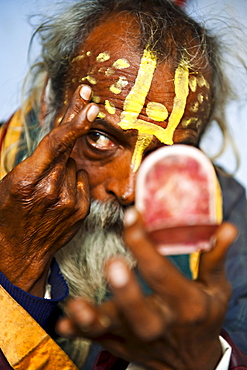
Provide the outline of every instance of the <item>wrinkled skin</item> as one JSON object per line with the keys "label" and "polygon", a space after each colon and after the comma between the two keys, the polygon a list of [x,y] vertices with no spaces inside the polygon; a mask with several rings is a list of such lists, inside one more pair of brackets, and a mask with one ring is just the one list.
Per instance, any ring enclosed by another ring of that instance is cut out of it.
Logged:
{"label": "wrinkled skin", "polygon": [[[43,296],[46,279],[52,257],[59,248],[67,243],[79,228],[81,220],[87,215],[90,204],[89,188],[87,175],[84,170],[76,171],[75,163],[70,154],[76,139],[87,132],[91,123],[87,118],[90,107],[95,107],[96,113],[90,119],[94,119],[98,112],[97,107],[93,104],[85,106],[85,101],[79,96],[79,88],[75,94],[72,103],[59,127],[55,128],[52,132],[43,139],[33,154],[10,172],[0,183],[0,216],[1,222],[0,235],[1,245],[5,247],[1,248],[1,270],[12,283],[34,295]],[[80,104],[80,110],[78,113],[78,100]]]}
{"label": "wrinkled skin", "polygon": [[[58,249],[65,245],[76,232],[81,222],[88,213],[91,197],[103,201],[116,200],[124,206],[133,205],[135,197],[134,190],[136,174],[131,171],[131,162],[137,136],[136,130],[122,130],[118,125],[124,102],[135,80],[141,58],[132,44],[125,46],[122,42],[126,29],[126,14],[122,21],[116,17],[95,28],[84,46],[86,51],[92,52],[86,63],[80,60],[72,67],[64,108],[58,113],[51,133],[43,139],[33,154],[10,172],[0,183],[0,220],[1,270],[12,283],[34,295],[43,296],[46,279],[51,260]],[[222,355],[218,336],[227,307],[230,291],[224,272],[224,254],[237,233],[232,225],[224,225],[218,230],[216,247],[202,256],[198,281],[186,280],[165,258],[158,255],[147,240],[139,220],[126,227],[125,233],[126,243],[135,256],[142,274],[154,292],[151,297],[143,297],[138,285],[123,261],[110,261],[106,270],[107,277],[112,287],[113,299],[99,307],[89,306],[83,299],[69,302],[67,309],[70,317],[61,322],[58,329],[64,336],[77,334],[97,340],[113,353],[129,360],[137,362],[151,369],[180,369],[213,370]],[[90,103],[91,90],[81,95],[81,81],[95,65],[95,57],[107,47],[113,59],[105,63],[111,65],[113,60],[125,57],[132,61],[130,69],[117,71],[109,80],[101,81],[97,71],[94,77],[99,81],[93,88],[95,94],[101,97],[99,107],[106,115],[104,120],[95,120],[98,112],[95,104]],[[173,74],[166,64],[160,64],[155,72],[147,100],[164,104],[171,114],[174,97]],[[202,127],[183,127],[180,123],[174,134],[174,142],[197,145]],[[118,96],[109,91],[109,86],[124,74],[130,83]],[[144,153],[144,157],[162,145],[155,137]],[[104,99],[110,99],[117,109],[113,115],[104,109]],[[206,124],[208,109],[206,105],[198,117]],[[143,107],[140,118],[150,122]],[[185,118],[193,117],[193,113],[186,107]],[[164,121],[158,123],[164,129],[168,123]],[[134,27],[127,30],[129,34],[137,31]],[[193,103],[193,94],[188,97],[188,103]],[[90,107],[95,107],[95,112],[90,111]],[[205,77],[210,78],[210,73]]]}

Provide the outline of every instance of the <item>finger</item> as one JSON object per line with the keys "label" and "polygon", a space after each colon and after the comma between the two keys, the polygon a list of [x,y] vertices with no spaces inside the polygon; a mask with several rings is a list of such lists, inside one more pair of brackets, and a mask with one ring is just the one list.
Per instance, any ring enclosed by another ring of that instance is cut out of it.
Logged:
{"label": "finger", "polygon": [[60,319],[59,319],[56,325],[55,330],[58,335],[62,337],[73,338],[82,336],[82,332],[80,328],[75,324],[73,320],[67,317],[65,317]]}
{"label": "finger", "polygon": [[129,268],[124,260],[120,258],[111,259],[106,266],[106,275],[112,289],[115,303],[122,314],[130,332],[143,340],[152,340],[160,336],[164,331],[165,322],[167,324],[171,316],[167,310],[165,314],[154,297],[145,298],[133,273]]}
{"label": "finger", "polygon": [[[49,134],[45,136],[31,156],[24,161],[21,166],[17,167],[16,172],[19,176],[19,172],[23,172],[33,178],[39,177],[52,166],[57,165],[58,162],[63,165],[66,163],[75,142],[79,137],[85,135],[88,131],[91,125],[97,116],[99,109],[97,105],[92,103],[84,105],[86,101],[80,95],[86,96],[85,92],[80,94],[80,88],[78,88],[73,98],[65,118],[62,122],[63,124],[53,129]],[[70,119],[70,121],[66,121],[65,125],[65,119]],[[84,85],[82,89],[86,89]],[[79,105],[79,100],[82,103]]]}
{"label": "finger", "polygon": [[85,212],[89,212],[90,202],[90,198],[91,200],[90,193],[89,180],[87,172],[83,170],[81,170],[77,172],[76,193],[77,204],[79,208],[78,211],[82,216],[83,219],[85,216]]}
{"label": "finger", "polygon": [[[66,171],[61,169],[61,171],[63,175],[59,182],[59,186],[61,187],[60,194],[60,203],[70,204],[72,208],[74,208],[76,201],[76,176],[77,178],[76,169],[76,164],[74,160],[75,159],[69,158],[66,164]],[[58,181],[56,178],[55,182],[56,186]],[[60,165],[56,167],[64,167]],[[63,182],[62,184],[60,183]]]}
{"label": "finger", "polygon": [[64,124],[70,122],[82,109],[85,105],[89,103],[91,99],[92,91],[91,87],[83,84],[83,85],[78,86],[72,98],[68,108],[60,124]]}
{"label": "finger", "polygon": [[145,232],[140,218],[134,208],[131,208],[126,211],[124,223],[125,225],[124,238],[127,245],[134,255],[136,257],[141,274],[150,287],[165,298],[169,300],[175,297],[181,297],[181,295],[188,296],[188,288],[192,285],[188,281],[168,259],[160,255],[156,250],[154,245],[149,241]]}
{"label": "finger", "polygon": [[[76,163],[73,158],[69,158],[66,165],[66,171],[63,170],[63,176],[61,176],[59,181],[54,179],[54,183],[56,189],[60,188],[59,195],[59,202],[60,206],[63,206],[68,209],[68,212],[72,214],[76,213],[76,221],[80,220],[80,219],[85,217],[88,211],[90,204],[90,194],[88,178],[86,171],[82,170],[77,172]],[[54,173],[52,177],[54,178]]]}
{"label": "finger", "polygon": [[200,260],[200,264],[199,271],[198,280],[202,280],[207,281],[211,280],[215,281],[218,279],[225,278],[225,258],[227,251],[232,243],[233,243],[237,236],[237,228],[233,224],[225,222],[218,228],[213,238],[214,238],[215,244],[213,248],[208,252],[202,253]]}
{"label": "finger", "polygon": [[83,108],[71,121],[66,124],[58,126],[54,129],[47,135],[44,138],[40,143],[32,155],[30,161],[34,160],[36,164],[36,168],[41,168],[42,170],[57,162],[60,158],[60,162],[65,163],[69,157],[76,140],[80,137],[86,134],[90,128],[91,122],[95,120],[99,111],[98,106],[92,103],[90,103]]}
{"label": "finger", "polygon": [[67,316],[59,321],[56,327],[56,331],[60,334],[64,336],[75,336],[79,334],[91,338],[95,338],[103,335],[110,330],[112,326],[116,326],[116,319],[117,315],[116,310],[113,304],[108,302],[99,307],[95,307],[91,304],[82,298],[74,298],[69,301],[66,306],[66,312]]}

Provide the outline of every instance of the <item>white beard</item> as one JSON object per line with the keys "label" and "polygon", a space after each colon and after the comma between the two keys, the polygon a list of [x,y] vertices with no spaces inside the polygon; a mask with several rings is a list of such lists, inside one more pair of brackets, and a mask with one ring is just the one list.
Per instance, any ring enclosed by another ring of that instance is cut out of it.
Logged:
{"label": "white beard", "polygon": [[116,202],[112,203],[101,203],[97,201],[92,201],[89,215],[85,219],[79,231],[71,241],[56,254],[56,258],[69,287],[70,296],[81,296],[94,303],[101,303],[107,292],[107,285],[104,272],[106,263],[110,257],[118,255],[123,256],[130,266],[134,266],[134,260],[132,256],[125,246],[122,239],[122,232],[124,209]]}

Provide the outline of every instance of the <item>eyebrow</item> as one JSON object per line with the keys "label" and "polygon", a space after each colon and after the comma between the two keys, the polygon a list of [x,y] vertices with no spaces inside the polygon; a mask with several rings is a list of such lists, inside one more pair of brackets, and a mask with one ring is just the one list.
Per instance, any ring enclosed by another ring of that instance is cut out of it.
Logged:
{"label": "eyebrow", "polygon": [[120,136],[126,140],[133,137],[133,129],[124,130],[117,124],[116,126],[112,124],[106,120],[101,118],[96,118],[92,125],[92,129],[96,127],[93,126],[98,126],[98,125],[105,128],[107,131],[113,135]]}

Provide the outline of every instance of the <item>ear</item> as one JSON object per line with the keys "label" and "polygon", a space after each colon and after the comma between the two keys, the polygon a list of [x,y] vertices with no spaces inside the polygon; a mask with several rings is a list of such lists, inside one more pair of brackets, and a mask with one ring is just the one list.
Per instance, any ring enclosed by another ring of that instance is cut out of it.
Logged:
{"label": "ear", "polygon": [[45,79],[43,88],[40,100],[40,104],[39,119],[40,126],[43,126],[45,117],[46,117],[48,110],[49,97],[51,82],[49,76],[47,75]]}

